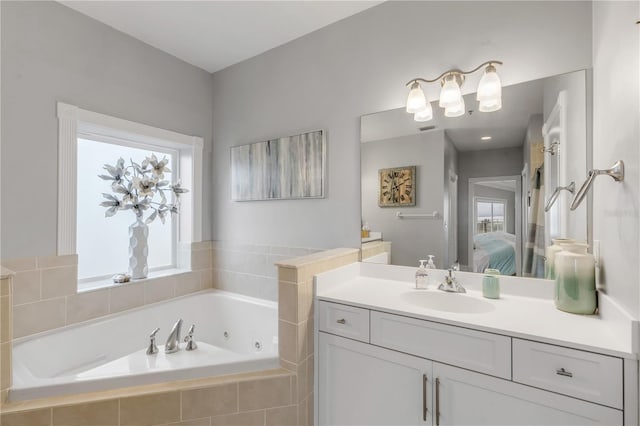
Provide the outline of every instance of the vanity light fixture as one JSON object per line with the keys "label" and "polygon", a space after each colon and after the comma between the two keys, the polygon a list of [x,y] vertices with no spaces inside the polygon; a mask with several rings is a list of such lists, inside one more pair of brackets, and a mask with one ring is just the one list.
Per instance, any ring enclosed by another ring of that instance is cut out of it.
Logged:
{"label": "vanity light fixture", "polygon": [[481,140],[486,141],[490,140],[493,138],[490,136],[483,136],[482,135]]}
{"label": "vanity light fixture", "polygon": [[457,69],[447,70],[435,79],[416,78],[405,84],[411,88],[407,99],[406,112],[414,114],[414,120],[420,122],[431,120],[433,116],[433,111],[431,105],[427,100],[419,82],[429,83],[440,81],[442,87],[440,93],[438,105],[445,109],[445,117],[458,117],[465,113],[465,103],[460,89],[465,80],[465,76],[473,73],[484,67],[484,73],[478,86],[476,99],[479,103],[479,112],[491,112],[500,110],[502,106],[501,97],[501,82],[494,65],[502,65],[502,61],[490,60],[469,71],[464,71]]}

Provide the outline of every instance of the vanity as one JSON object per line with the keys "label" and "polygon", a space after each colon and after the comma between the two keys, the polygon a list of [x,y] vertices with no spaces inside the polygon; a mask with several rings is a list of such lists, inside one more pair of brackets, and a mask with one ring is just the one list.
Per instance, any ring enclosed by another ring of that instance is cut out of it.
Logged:
{"label": "vanity", "polygon": [[457,272],[457,279],[466,289],[466,294],[446,293],[435,289],[447,271],[437,269],[428,290],[415,290],[414,285],[415,268],[379,264],[356,263],[315,276],[315,424],[320,425],[596,425],[637,425],[637,323],[604,294],[599,297],[599,315],[573,315],[555,309],[553,281],[502,276],[500,280],[501,297],[495,300],[482,298],[480,274]]}

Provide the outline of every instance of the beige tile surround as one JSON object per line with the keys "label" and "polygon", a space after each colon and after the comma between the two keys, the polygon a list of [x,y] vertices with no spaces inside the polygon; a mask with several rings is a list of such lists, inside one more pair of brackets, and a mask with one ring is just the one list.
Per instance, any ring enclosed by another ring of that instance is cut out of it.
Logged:
{"label": "beige tile surround", "polygon": [[279,348],[282,368],[268,371],[135,387],[99,392],[12,403],[1,406],[0,426],[75,426],[179,425],[188,426],[242,425],[309,426],[313,424],[313,312],[312,279],[315,274],[357,261],[359,257],[359,249],[336,249],[278,262],[279,322]]}
{"label": "beige tile surround", "polygon": [[383,253],[387,253],[391,256],[391,242],[387,241],[373,241],[362,244],[361,253],[361,260]]}
{"label": "beige tile surround", "polygon": [[212,287],[211,254],[211,241],[191,243],[191,271],[168,276],[139,280],[124,284],[77,293],[77,255],[37,257],[3,260],[3,266],[15,271],[13,299],[13,337],[18,338],[115,313]]}
{"label": "beige tile surround", "polygon": [[0,410],[12,383],[11,364],[13,331],[12,322],[12,293],[14,272],[6,268],[2,267],[0,273]]}

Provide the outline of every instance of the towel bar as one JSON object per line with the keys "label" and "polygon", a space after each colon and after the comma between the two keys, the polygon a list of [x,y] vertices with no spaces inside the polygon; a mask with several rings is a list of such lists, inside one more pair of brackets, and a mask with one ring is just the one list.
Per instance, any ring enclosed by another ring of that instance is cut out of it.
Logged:
{"label": "towel bar", "polygon": [[570,207],[571,211],[575,210],[582,202],[596,177],[600,175],[607,175],[613,178],[616,182],[620,182],[624,180],[624,163],[622,160],[618,160],[611,168],[603,170],[593,169],[588,172],[587,178],[580,189],[575,196]]}

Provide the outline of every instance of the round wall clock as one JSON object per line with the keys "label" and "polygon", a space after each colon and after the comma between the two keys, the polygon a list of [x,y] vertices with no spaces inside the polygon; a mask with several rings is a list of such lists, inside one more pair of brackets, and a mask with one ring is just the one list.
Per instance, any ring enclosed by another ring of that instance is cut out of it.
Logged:
{"label": "round wall clock", "polygon": [[415,184],[416,166],[406,166],[379,170],[379,192],[378,203],[380,207],[415,206]]}

